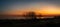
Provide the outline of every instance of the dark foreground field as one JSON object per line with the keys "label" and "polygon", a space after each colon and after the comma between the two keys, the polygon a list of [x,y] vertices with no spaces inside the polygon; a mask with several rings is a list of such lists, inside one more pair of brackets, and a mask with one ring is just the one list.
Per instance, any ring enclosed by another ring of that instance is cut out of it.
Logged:
{"label": "dark foreground field", "polygon": [[7,19],[3,20],[5,19],[1,20],[0,18],[0,27],[60,27],[60,19],[58,18],[53,18],[51,19],[25,19],[27,20],[19,19],[21,20],[15,19],[17,20],[12,19],[8,20],[10,19]]}

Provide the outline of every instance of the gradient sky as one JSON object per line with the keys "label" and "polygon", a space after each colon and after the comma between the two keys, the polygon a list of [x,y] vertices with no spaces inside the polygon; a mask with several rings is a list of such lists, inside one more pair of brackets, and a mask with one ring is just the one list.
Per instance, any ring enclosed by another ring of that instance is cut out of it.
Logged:
{"label": "gradient sky", "polygon": [[0,2],[1,6],[0,12],[2,12],[0,14],[18,14],[18,15],[23,13],[26,12],[33,11],[37,13],[46,14],[60,14],[60,1],[56,0],[32,0],[34,1],[30,0],[21,0],[17,1],[19,0],[15,1],[9,0],[11,1],[5,0],[7,1],[2,1]]}

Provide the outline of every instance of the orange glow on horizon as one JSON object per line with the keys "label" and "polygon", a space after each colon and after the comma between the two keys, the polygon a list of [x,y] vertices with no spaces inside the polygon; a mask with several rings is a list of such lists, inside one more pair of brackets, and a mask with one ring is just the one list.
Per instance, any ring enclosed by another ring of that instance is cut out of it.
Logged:
{"label": "orange glow on horizon", "polygon": [[41,6],[40,8],[38,7],[34,7],[31,9],[30,7],[26,9],[25,8],[22,10],[17,9],[19,10],[15,9],[17,10],[11,10],[7,12],[3,13],[5,14],[16,15],[22,15],[26,13],[26,12],[30,12],[32,9],[34,13],[35,12],[38,16],[39,14],[46,15],[60,15],[60,8],[59,8],[54,5],[48,5],[50,6],[45,5],[47,6]]}

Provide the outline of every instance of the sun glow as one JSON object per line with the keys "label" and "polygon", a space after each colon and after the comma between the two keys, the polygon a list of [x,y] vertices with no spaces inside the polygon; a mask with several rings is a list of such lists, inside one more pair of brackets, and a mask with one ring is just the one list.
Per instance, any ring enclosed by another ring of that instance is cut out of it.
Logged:
{"label": "sun glow", "polygon": [[[3,14],[7,13],[5,14],[16,15],[22,15],[27,12],[32,11],[39,15],[39,14],[46,15],[55,15],[60,14],[60,8],[53,4],[46,5],[44,4],[45,5],[40,4],[37,6],[38,5],[34,6],[36,5],[32,6],[29,6],[31,5],[24,7],[20,8],[16,9],[18,8],[13,8],[13,10],[8,11]],[[39,7],[39,5],[40,5],[40,6]]]}
{"label": "sun glow", "polygon": [[56,15],[60,14],[60,9],[57,7],[53,5],[49,5],[51,6],[45,6],[41,7],[41,10],[37,10],[37,12],[43,15]]}

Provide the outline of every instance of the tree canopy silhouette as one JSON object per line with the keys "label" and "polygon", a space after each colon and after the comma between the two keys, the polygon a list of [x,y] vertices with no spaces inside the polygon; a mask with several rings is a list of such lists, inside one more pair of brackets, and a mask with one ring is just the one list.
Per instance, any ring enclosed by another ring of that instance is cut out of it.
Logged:
{"label": "tree canopy silhouette", "polygon": [[35,12],[28,12],[26,16],[32,18],[32,19],[36,19],[36,15]]}

